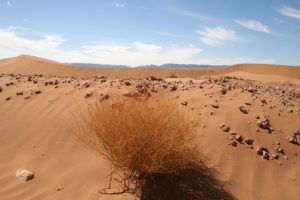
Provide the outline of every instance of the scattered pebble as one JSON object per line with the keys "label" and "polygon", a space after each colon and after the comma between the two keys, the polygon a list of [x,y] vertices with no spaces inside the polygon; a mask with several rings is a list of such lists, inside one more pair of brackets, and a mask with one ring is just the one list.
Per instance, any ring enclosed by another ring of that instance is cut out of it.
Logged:
{"label": "scattered pebble", "polygon": [[243,141],[243,137],[241,135],[237,134],[236,136],[235,134],[235,138],[234,136],[235,140],[236,140],[240,143],[244,142]]}
{"label": "scattered pebble", "polygon": [[288,140],[291,144],[295,144],[298,145],[298,142],[296,137],[293,136],[288,139]]}
{"label": "scattered pebble", "polygon": [[108,100],[110,96],[107,94],[100,94],[100,102],[103,101]]}
{"label": "scattered pebble", "polygon": [[219,108],[219,104],[216,102],[214,102],[210,105],[214,108]]}
{"label": "scattered pebble", "polygon": [[131,83],[129,81],[125,81],[124,84],[127,86],[131,86]]}
{"label": "scattered pebble", "polygon": [[236,147],[237,146],[237,142],[234,140],[230,140],[229,145]]}
{"label": "scattered pebble", "polygon": [[245,138],[244,140],[247,145],[252,145],[254,141],[254,139],[250,138]]}
{"label": "scattered pebble", "polygon": [[270,123],[269,119],[265,118],[261,119],[256,120],[256,122],[259,127],[263,129],[268,130],[268,131],[270,134],[273,130],[270,124]]}
{"label": "scattered pebble", "polygon": [[240,106],[239,109],[242,113],[247,114],[248,114],[248,112],[244,106]]}
{"label": "scattered pebble", "polygon": [[16,172],[16,177],[20,179],[19,180],[26,182],[33,179],[34,177],[34,173],[31,172],[25,169],[18,169]]}
{"label": "scattered pebble", "polygon": [[87,98],[89,98],[93,95],[92,92],[88,92],[90,93],[86,93],[84,97]]}
{"label": "scattered pebble", "polygon": [[261,156],[262,156],[263,159],[269,159],[269,152],[267,148],[262,146],[259,146],[256,151],[257,154]]}
{"label": "scattered pebble", "polygon": [[188,102],[187,101],[183,101],[182,100],[181,105],[186,106],[188,105]]}
{"label": "scattered pebble", "polygon": [[272,158],[275,159],[279,159],[279,154],[275,153],[276,154],[272,154]]}
{"label": "scattered pebble", "polygon": [[221,94],[224,95],[227,93],[227,89],[226,88],[222,88],[221,90]]}
{"label": "scattered pebble", "polygon": [[172,91],[176,91],[177,90],[177,86],[176,85],[172,85],[170,89]]}
{"label": "scattered pebble", "polygon": [[225,124],[220,124],[219,126],[221,130],[222,128],[222,131],[227,132],[229,132],[230,128],[230,127]]}
{"label": "scattered pebble", "polygon": [[61,191],[65,188],[63,187],[60,187],[56,188],[56,191]]}

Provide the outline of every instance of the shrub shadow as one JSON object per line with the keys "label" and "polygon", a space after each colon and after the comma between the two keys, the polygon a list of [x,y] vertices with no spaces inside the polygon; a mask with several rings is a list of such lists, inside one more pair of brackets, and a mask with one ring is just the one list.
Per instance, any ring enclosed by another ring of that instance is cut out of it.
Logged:
{"label": "shrub shadow", "polygon": [[199,167],[194,169],[185,170],[175,174],[154,174],[148,177],[145,182],[141,189],[141,200],[222,200],[231,200],[236,199],[228,192],[223,189],[221,182],[216,179],[216,173],[214,170],[203,167]]}

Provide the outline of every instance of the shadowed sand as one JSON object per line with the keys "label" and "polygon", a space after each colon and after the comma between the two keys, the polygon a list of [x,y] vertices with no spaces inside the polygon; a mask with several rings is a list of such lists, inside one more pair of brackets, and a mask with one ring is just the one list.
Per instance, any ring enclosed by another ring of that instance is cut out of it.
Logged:
{"label": "shadowed sand", "polygon": [[[101,69],[73,67],[30,56],[22,56],[0,61],[0,86],[3,90],[0,95],[0,200],[20,199],[24,200],[53,199],[59,200],[72,199],[85,200],[114,199],[135,199],[130,195],[102,195],[98,191],[106,187],[109,181],[110,167],[104,160],[88,150],[80,144],[72,131],[73,115],[79,114],[95,101],[104,101],[109,104],[113,99],[127,100],[124,94],[136,89],[137,79],[117,79],[130,77],[143,78],[153,75],[164,78],[174,73],[180,78],[161,81],[143,80],[149,83],[148,91],[153,97],[159,93],[165,93],[178,101],[182,108],[190,111],[199,130],[200,146],[204,155],[208,158],[207,167],[216,171],[217,176],[209,173],[187,172],[171,177],[159,177],[160,187],[151,184],[146,191],[154,194],[162,199],[168,194],[173,195],[175,199],[230,199],[256,200],[265,199],[279,200],[284,199],[298,200],[300,195],[299,185],[300,175],[300,147],[288,141],[296,129],[300,129],[300,68],[266,65],[238,65],[221,69]],[[267,160],[256,154],[256,148],[261,145],[268,148],[271,156],[274,152],[278,142],[286,154],[280,154],[279,159]],[[243,142],[235,147],[228,145],[233,132],[254,140],[253,149]],[[34,179],[25,183],[18,180],[15,176],[15,171],[20,168],[27,169],[35,173]],[[273,131],[269,133],[257,125],[257,116],[263,117],[265,115],[270,121]],[[224,132],[219,126],[223,123],[230,126],[230,132]],[[90,76],[112,76],[105,78],[76,78]],[[241,113],[239,107],[244,106],[248,114]],[[215,108],[211,104],[217,101],[219,107]],[[171,89],[171,85],[177,85],[176,91]],[[60,187],[64,187],[60,192],[56,189]],[[32,76],[40,73],[44,76]],[[102,99],[107,94],[109,99]],[[60,76],[76,76],[74,77],[58,77]],[[124,82],[129,82],[128,87]]]}
{"label": "shadowed sand", "polygon": [[204,167],[200,167],[192,170],[186,170],[182,171],[177,174],[173,175],[165,174],[156,174],[149,178],[148,179],[146,184],[142,189],[142,193],[141,200],[192,200],[190,199],[197,200],[213,200],[217,199],[230,200],[236,199],[228,192],[223,189],[223,185],[218,180],[215,176],[215,172],[212,170]]}

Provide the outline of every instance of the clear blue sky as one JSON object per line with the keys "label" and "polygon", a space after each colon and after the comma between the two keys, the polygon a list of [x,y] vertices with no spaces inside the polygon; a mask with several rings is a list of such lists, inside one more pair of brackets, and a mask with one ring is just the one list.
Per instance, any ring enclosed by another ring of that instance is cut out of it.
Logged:
{"label": "clear blue sky", "polygon": [[253,62],[300,65],[300,0],[119,0],[115,1],[99,0],[0,0],[0,58],[11,57],[20,54],[31,54],[63,62],[89,62],[107,64],[123,64],[133,66],[149,64],[178,63],[217,64],[252,63]]}

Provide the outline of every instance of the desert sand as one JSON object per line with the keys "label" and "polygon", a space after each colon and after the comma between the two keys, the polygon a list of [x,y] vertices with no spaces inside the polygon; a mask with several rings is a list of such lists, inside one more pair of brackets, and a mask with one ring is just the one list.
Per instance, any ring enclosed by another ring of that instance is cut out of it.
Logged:
{"label": "desert sand", "polygon": [[[164,93],[177,100],[181,107],[189,111],[198,128],[201,139],[200,146],[208,166],[217,170],[219,180],[224,183],[223,188],[236,199],[251,200],[269,199],[276,200],[285,199],[294,200],[299,199],[300,163],[300,126],[300,67],[251,64],[244,64],[215,69],[103,69],[75,67],[31,56],[24,55],[0,61],[0,190],[0,200],[20,199],[25,200],[43,199],[54,200],[76,199],[81,200],[116,199],[135,199],[130,195],[102,195],[98,191],[107,186],[110,167],[106,161],[80,144],[73,130],[74,116],[79,115],[91,104],[96,101],[109,102],[115,100],[141,96],[149,93],[153,96]],[[35,178],[27,182],[20,181],[15,175],[17,169],[26,169],[35,173]],[[145,79],[153,75],[164,80]],[[146,90],[140,91],[136,85],[142,85]],[[173,73],[179,78],[167,78]]]}

